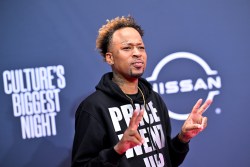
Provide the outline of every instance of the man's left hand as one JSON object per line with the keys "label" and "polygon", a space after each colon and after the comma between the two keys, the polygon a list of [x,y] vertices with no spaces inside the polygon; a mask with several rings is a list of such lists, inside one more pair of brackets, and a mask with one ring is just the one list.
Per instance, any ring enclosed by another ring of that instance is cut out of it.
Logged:
{"label": "man's left hand", "polygon": [[182,127],[181,131],[178,136],[181,141],[185,143],[189,142],[191,139],[197,135],[206,128],[207,124],[207,117],[203,117],[202,115],[212,102],[212,100],[207,100],[201,107],[202,101],[202,99],[199,99],[194,106],[192,110],[192,111],[187,119],[184,123]]}

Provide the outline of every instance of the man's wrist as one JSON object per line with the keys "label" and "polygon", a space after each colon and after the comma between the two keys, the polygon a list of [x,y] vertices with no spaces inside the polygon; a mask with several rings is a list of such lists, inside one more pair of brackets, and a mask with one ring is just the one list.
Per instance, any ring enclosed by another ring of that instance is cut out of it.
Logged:
{"label": "man's wrist", "polygon": [[121,154],[125,153],[121,151],[118,147],[119,147],[117,143],[114,147],[115,152],[116,152],[121,155]]}
{"label": "man's wrist", "polygon": [[186,135],[182,132],[181,131],[178,135],[178,139],[183,143],[188,143],[189,142],[191,138]]}

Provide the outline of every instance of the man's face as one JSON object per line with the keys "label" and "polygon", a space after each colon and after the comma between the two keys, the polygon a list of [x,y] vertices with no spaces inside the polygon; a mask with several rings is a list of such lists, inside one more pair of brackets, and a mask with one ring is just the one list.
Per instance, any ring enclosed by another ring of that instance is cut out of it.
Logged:
{"label": "man's face", "polygon": [[142,39],[138,31],[133,28],[128,27],[117,30],[114,33],[110,44],[109,51],[106,55],[106,58],[107,62],[112,61],[112,71],[124,78],[129,79],[136,78],[140,77],[143,73],[146,67],[147,56],[146,53],[144,44]]}

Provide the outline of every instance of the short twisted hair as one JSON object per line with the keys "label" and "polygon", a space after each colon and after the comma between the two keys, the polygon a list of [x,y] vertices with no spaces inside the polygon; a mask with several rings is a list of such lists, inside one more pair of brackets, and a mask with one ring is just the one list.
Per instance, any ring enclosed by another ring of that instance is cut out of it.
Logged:
{"label": "short twisted hair", "polygon": [[134,18],[130,16],[126,17],[122,16],[123,17],[117,17],[111,20],[107,20],[107,23],[100,28],[98,32],[99,32],[96,41],[96,47],[104,58],[105,60],[105,54],[107,53],[112,37],[113,33],[117,30],[122,29],[120,28],[130,27],[136,29],[142,37],[144,34],[144,32],[138,24],[136,23]]}

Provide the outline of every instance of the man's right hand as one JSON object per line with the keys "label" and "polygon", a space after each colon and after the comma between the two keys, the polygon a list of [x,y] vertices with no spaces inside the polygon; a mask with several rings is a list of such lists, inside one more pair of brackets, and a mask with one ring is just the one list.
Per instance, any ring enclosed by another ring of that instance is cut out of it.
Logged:
{"label": "man's right hand", "polygon": [[144,141],[144,139],[142,138],[137,130],[140,122],[142,120],[144,112],[144,110],[138,111],[140,110],[135,110],[130,121],[129,126],[124,133],[123,136],[119,142],[114,146],[114,150],[119,154],[123,154],[125,152],[129,149],[134,147],[138,145],[142,145]]}

